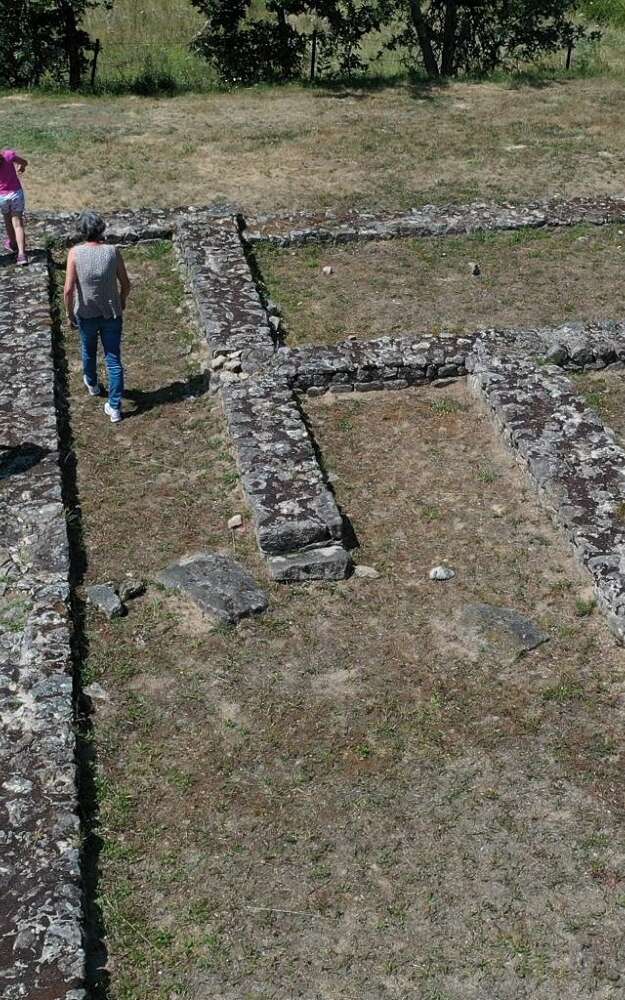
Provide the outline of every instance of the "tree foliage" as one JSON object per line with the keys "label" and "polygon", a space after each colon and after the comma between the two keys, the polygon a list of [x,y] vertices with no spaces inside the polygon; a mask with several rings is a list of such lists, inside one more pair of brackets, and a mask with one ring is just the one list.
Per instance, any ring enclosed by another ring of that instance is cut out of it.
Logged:
{"label": "tree foliage", "polygon": [[387,0],[386,17],[402,20],[404,27],[393,35],[390,46],[418,52],[428,77],[455,76],[461,72],[485,74],[502,65],[510,67],[529,61],[541,53],[552,52],[573,45],[588,32],[575,16],[580,0],[429,0],[428,4],[417,0]]}
{"label": "tree foliage", "polygon": [[[223,80],[244,83],[292,79],[300,74],[313,30],[326,58],[331,56],[339,71],[352,73],[363,66],[359,53],[362,38],[381,24],[377,12],[378,4],[356,0],[266,0],[264,17],[253,17],[253,0],[190,0],[206,18],[205,26],[194,41],[194,48],[214,66]],[[308,29],[299,25],[296,19],[305,16],[312,27]]]}
{"label": "tree foliage", "polygon": [[[249,83],[261,80],[288,80],[301,74],[310,34],[298,24],[298,16],[307,15],[327,60],[330,55],[335,71],[352,73],[363,68],[361,42],[366,35],[385,26],[390,37],[386,47],[401,51],[413,67],[420,66],[430,78],[453,76],[461,72],[486,73],[501,65],[510,66],[532,59],[538,54],[574,45],[588,30],[575,16],[583,0],[265,0],[263,16],[258,16],[253,0],[190,0],[206,16],[206,24],[195,41],[195,49],[207,58],[224,80]],[[625,3],[625,0],[594,0],[598,3]]]}
{"label": "tree foliage", "polygon": [[29,87],[41,83],[47,76],[60,83],[68,83],[74,89],[80,86],[91,44],[89,36],[80,26],[87,9],[100,5],[109,6],[108,0],[0,0],[0,87]]}

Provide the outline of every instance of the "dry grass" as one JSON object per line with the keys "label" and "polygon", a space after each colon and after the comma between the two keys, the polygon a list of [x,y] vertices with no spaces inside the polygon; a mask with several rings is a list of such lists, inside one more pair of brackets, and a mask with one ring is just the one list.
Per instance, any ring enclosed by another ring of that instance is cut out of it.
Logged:
{"label": "dry grass", "polygon": [[625,445],[625,376],[623,372],[617,369],[592,373],[585,373],[574,378],[578,390],[585,398],[589,406],[596,410],[602,419],[616,434],[620,444]]}
{"label": "dry grass", "polygon": [[[623,854],[618,835],[623,783],[616,750],[622,742],[623,660],[597,614],[579,616],[587,594],[565,552],[462,388],[316,401],[308,410],[340,500],[353,522],[362,546],[357,558],[378,567],[380,580],[271,589],[270,613],[235,630],[211,628],[185,605],[154,588],[112,625],[89,614],[86,679],[98,678],[111,698],[94,720],[101,767],[103,904],[108,923],[113,1000],[246,1000],[293,996],[331,1000],[338,997],[502,998],[617,997],[622,938]],[[76,364],[71,379],[89,580],[103,579],[127,569],[146,574],[184,550],[229,545],[223,522],[240,503],[218,413],[211,397],[168,403],[143,412],[115,429],[102,420],[97,402],[84,397]],[[127,357],[131,385],[149,392],[181,376],[188,336],[170,292],[170,258],[129,254],[139,289],[128,317]],[[479,639],[462,626],[462,606],[476,600],[517,607],[549,632],[550,642],[520,661],[496,636]],[[458,571],[450,585],[430,583],[427,570],[444,558]],[[260,578],[263,570],[245,533],[240,554]]]}
{"label": "dry grass", "polygon": [[112,99],[58,98],[24,94],[0,99],[0,128],[6,144],[19,147],[33,163],[27,180],[31,208],[70,209],[92,205],[107,210],[129,206],[199,204],[220,197],[240,204],[244,210],[362,206],[399,209],[426,202],[483,198],[526,198],[558,194],[622,193],[625,137],[621,111],[625,94],[623,81],[599,78],[555,83],[541,87],[459,83],[443,88],[390,87],[379,91],[307,90],[298,86],[156,100],[130,97]]}
{"label": "dry grass", "polygon": [[[270,295],[282,305],[289,343],[339,342],[352,334],[361,339],[415,331],[436,334],[442,331],[469,332],[480,327],[516,327],[550,326],[576,320],[614,319],[621,316],[625,299],[625,230],[616,225],[602,228],[578,226],[556,231],[540,230],[433,239],[420,239],[350,245],[346,247],[313,247],[287,252],[259,246],[256,254]],[[479,262],[482,275],[472,277],[469,262]],[[335,271],[331,277],[322,276],[322,268],[329,263]]]}

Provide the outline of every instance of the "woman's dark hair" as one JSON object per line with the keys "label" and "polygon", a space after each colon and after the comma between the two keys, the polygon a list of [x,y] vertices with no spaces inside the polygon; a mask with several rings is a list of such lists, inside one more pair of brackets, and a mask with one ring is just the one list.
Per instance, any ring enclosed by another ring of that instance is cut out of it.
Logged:
{"label": "woman's dark hair", "polygon": [[79,217],[77,224],[77,230],[80,236],[87,241],[98,240],[103,236],[106,228],[106,224],[100,215],[93,211],[84,211]]}

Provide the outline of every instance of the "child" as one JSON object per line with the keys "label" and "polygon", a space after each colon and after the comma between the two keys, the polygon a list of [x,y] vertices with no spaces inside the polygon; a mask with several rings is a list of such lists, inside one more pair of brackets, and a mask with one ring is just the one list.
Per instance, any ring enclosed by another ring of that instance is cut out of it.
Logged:
{"label": "child", "polygon": [[25,246],[25,234],[23,220],[25,205],[24,192],[18,175],[23,173],[27,165],[27,160],[21,157],[13,150],[5,150],[0,153],[0,209],[7,232],[7,238],[4,244],[5,249],[18,253],[17,264],[23,266],[28,264]]}

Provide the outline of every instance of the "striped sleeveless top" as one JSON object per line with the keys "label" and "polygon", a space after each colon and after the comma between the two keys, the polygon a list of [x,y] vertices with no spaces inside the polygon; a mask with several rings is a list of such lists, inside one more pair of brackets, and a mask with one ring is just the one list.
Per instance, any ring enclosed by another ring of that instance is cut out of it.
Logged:
{"label": "striped sleeveless top", "polygon": [[106,244],[79,244],[74,249],[77,277],[75,300],[75,314],[82,319],[99,318],[118,318],[122,316],[122,309],[117,277],[118,250],[113,246]]}

